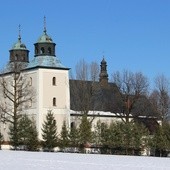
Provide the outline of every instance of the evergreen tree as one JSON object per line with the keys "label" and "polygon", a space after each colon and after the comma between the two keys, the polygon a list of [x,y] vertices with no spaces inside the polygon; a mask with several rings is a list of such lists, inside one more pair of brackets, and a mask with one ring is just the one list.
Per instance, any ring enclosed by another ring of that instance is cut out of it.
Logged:
{"label": "evergreen tree", "polygon": [[30,130],[28,139],[27,144],[27,149],[30,151],[37,151],[39,147],[38,134],[36,127],[34,122],[32,122]]}
{"label": "evergreen tree", "polygon": [[101,123],[101,142],[102,146],[101,153],[107,154],[110,153],[109,144],[109,140],[110,136],[109,138],[110,133],[109,129],[108,124],[104,123]]}
{"label": "evergreen tree", "polygon": [[2,143],[3,139],[3,136],[1,132],[0,133],[0,150],[1,148]]}
{"label": "evergreen tree", "polygon": [[170,125],[166,124],[161,125],[163,126],[159,126],[159,127],[155,133],[151,142],[151,146],[155,149],[155,156],[161,156],[159,157],[166,156],[166,151],[170,149],[170,135],[169,131],[170,129]]}
{"label": "evergreen tree", "polygon": [[112,152],[118,152],[122,154],[140,154],[140,152],[143,146],[146,147],[147,147],[148,131],[148,130],[141,125],[136,123],[130,122],[126,123],[122,122],[112,122],[109,127],[108,140],[108,144],[109,148],[112,148]]}
{"label": "evergreen tree", "polygon": [[60,139],[59,142],[60,140],[59,145],[61,148],[61,149],[65,149],[63,148],[68,147],[69,143],[69,133],[66,125],[66,121],[63,122],[62,130],[60,135]]}
{"label": "evergreen tree", "polygon": [[101,122],[100,119],[97,123],[93,132],[93,143],[97,146],[101,146],[102,142],[101,144],[102,141],[101,136]]}
{"label": "evergreen tree", "polygon": [[80,140],[79,138],[80,145],[84,147],[84,145],[92,141],[92,134],[91,127],[91,123],[88,119],[86,114],[85,113],[82,117],[81,123],[79,127],[79,134]]}
{"label": "evergreen tree", "polygon": [[78,147],[79,139],[79,133],[78,129],[74,126],[73,126],[70,131],[69,136],[69,145],[72,147]]}
{"label": "evergreen tree", "polygon": [[42,131],[42,136],[44,141],[43,142],[43,147],[44,149],[48,149],[48,151],[53,151],[53,149],[57,144],[57,128],[55,119],[51,110],[49,110],[46,116],[46,121],[43,122],[45,123],[41,126],[43,126]]}
{"label": "evergreen tree", "polygon": [[108,144],[109,142],[109,147],[112,148],[119,149],[117,148],[122,148],[123,138],[123,132],[121,128],[122,127],[122,123],[118,122],[113,122],[110,124],[109,131],[109,140]]}
{"label": "evergreen tree", "polygon": [[38,135],[34,121],[32,121],[25,113],[20,119],[18,124],[19,144],[24,145],[24,149],[26,150],[30,150],[33,151],[38,149]]}
{"label": "evergreen tree", "polygon": [[15,123],[10,124],[9,129],[9,133],[10,143],[14,148],[14,150],[17,150],[18,147],[20,142],[19,139],[20,139],[18,127],[19,118],[17,117],[20,117],[15,115],[14,121]]}
{"label": "evergreen tree", "polygon": [[149,133],[148,129],[141,124],[137,123],[135,123],[133,124],[132,135],[132,143],[133,153],[136,149],[136,151],[142,151],[140,150],[144,147],[146,148],[148,147]]}

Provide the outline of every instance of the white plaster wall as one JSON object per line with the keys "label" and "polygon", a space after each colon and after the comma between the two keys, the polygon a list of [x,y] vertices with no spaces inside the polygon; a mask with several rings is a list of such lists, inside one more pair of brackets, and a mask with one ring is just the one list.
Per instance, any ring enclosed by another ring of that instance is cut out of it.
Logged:
{"label": "white plaster wall", "polygon": [[[70,100],[69,83],[68,70],[47,69],[44,69],[40,68],[33,71],[28,71],[26,75],[32,77],[32,82],[33,80],[32,86],[35,88],[36,92],[36,100],[34,105],[33,103],[33,107],[29,108],[28,111],[29,112],[35,115],[36,115],[36,119],[37,127],[39,134],[39,139],[42,139],[42,124],[43,124],[47,114],[48,110],[52,110],[52,114],[53,113],[57,123],[58,134],[60,133],[63,123],[65,120],[69,127],[69,120]],[[56,86],[52,85],[52,77],[56,77]],[[54,96],[56,99],[56,106],[53,106],[53,100]]]}

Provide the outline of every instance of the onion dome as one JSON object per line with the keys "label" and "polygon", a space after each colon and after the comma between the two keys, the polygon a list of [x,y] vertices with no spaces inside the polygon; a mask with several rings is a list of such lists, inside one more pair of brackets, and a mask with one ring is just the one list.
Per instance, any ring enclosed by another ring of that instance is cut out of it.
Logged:
{"label": "onion dome", "polygon": [[53,42],[52,38],[48,35],[47,34],[46,28],[43,33],[44,34],[40,36],[37,42],[38,43],[53,43]]}
{"label": "onion dome", "polygon": [[21,42],[21,36],[19,34],[18,41],[13,45],[12,50],[27,50],[26,45],[25,44]]}
{"label": "onion dome", "polygon": [[27,62],[25,63],[29,62],[29,50],[27,50],[26,45],[21,42],[20,28],[20,24],[19,26],[19,30],[18,41],[14,44],[12,48],[9,52],[10,52],[10,62]]}
{"label": "onion dome", "polygon": [[39,38],[37,42],[38,43],[53,43],[53,41],[51,37],[47,34],[46,23],[46,17],[44,17],[44,29],[43,33]]}
{"label": "onion dome", "polygon": [[44,16],[44,29],[43,34],[39,37],[38,41],[34,44],[35,48],[34,47],[35,51],[35,57],[42,56],[55,56],[55,45],[56,45],[53,41],[51,37],[47,34],[46,25],[46,19]]}

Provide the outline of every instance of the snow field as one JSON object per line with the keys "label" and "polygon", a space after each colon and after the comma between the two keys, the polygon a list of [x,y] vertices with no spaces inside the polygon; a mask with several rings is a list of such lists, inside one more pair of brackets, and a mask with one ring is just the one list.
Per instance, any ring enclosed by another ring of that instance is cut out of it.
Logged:
{"label": "snow field", "polygon": [[125,156],[105,155],[86,154],[64,153],[58,153],[36,152],[14,151],[6,151],[2,150],[1,152],[0,150],[0,170],[170,170],[170,158],[145,157],[139,156]]}

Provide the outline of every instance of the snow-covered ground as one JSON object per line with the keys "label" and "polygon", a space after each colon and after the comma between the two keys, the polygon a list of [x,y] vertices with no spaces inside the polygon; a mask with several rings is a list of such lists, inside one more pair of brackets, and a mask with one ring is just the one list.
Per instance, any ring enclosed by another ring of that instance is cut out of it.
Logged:
{"label": "snow-covered ground", "polygon": [[146,157],[125,156],[103,155],[85,154],[63,153],[55,153],[35,152],[13,151],[6,151],[2,150],[1,152],[0,150],[0,170],[170,170],[170,158],[164,158]]}

